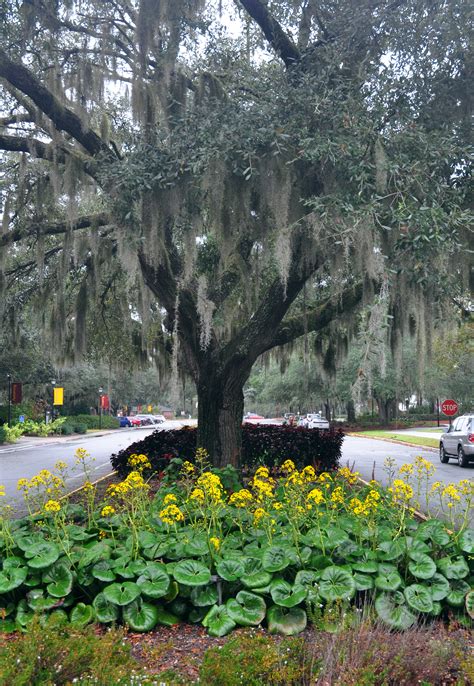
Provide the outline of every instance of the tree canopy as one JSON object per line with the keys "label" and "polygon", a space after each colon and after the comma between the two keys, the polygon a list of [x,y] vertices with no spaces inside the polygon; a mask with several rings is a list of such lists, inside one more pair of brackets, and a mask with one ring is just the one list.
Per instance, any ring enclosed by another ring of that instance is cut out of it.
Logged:
{"label": "tree canopy", "polygon": [[199,440],[217,463],[238,462],[244,385],[258,356],[290,348],[297,339],[316,331],[315,344],[328,362],[343,354],[356,327],[366,326],[367,358],[389,347],[396,362],[404,333],[416,334],[420,356],[429,349],[432,327],[463,303],[469,280],[468,142],[470,110],[468,3],[425,0],[308,0],[215,2],[211,0],[31,0],[1,1],[0,71],[3,229],[1,234],[0,280],[5,321],[30,301],[62,358],[80,357],[92,328],[86,318],[108,304],[129,338],[140,324],[142,350],[159,358],[161,371],[175,379],[184,372],[195,381],[199,403]]}

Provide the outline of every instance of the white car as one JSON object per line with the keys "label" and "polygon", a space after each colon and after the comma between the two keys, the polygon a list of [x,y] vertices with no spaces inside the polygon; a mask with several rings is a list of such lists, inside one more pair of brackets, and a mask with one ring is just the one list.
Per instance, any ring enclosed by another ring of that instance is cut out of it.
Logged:
{"label": "white car", "polygon": [[318,413],[310,413],[301,421],[300,425],[306,428],[330,429],[329,421],[320,414]]}

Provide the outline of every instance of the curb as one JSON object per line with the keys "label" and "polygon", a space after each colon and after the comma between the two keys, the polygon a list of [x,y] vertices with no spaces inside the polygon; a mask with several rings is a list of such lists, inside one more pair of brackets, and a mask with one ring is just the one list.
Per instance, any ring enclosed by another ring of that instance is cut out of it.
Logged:
{"label": "curb", "polygon": [[[59,498],[60,501],[68,498],[72,495],[79,492],[84,489],[84,485],[81,485],[73,490],[64,495]],[[93,485],[95,485],[108,478],[116,474],[116,473],[117,472],[113,471],[90,483]]]}
{"label": "curb", "polygon": [[389,438],[372,436],[367,436],[367,435],[355,432],[350,432],[346,434],[348,436],[359,437],[372,440],[376,440],[380,441],[387,442],[397,445],[403,445],[408,447],[412,447],[434,452],[437,453],[439,449],[429,446],[425,446],[413,443],[410,443],[403,441],[394,440]]}

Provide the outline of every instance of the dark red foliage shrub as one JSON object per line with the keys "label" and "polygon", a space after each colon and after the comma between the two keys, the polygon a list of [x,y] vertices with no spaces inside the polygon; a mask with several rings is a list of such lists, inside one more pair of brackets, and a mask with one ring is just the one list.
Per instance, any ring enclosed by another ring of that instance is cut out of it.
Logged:
{"label": "dark red foliage shrub", "polygon": [[[251,425],[245,424],[242,428],[242,469],[251,469],[263,463],[270,467],[281,463],[287,459],[292,459],[299,468],[308,465],[313,465],[317,471],[331,471],[338,467],[344,435],[340,429],[323,430],[267,425]],[[162,472],[173,458],[180,458],[193,462],[197,444],[197,430],[191,426],[174,430],[157,430],[142,440],[134,443],[111,457],[112,466],[122,476],[129,472],[128,459],[134,453],[146,455],[151,463],[153,472]]]}

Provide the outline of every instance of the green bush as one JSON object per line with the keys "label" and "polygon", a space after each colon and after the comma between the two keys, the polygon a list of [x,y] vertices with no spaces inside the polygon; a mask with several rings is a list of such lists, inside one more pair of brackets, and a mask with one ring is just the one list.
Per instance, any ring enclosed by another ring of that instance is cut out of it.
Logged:
{"label": "green bush", "polygon": [[74,424],[74,433],[81,434],[85,434],[87,431],[87,425],[83,423],[78,423]]}
{"label": "green bush", "polygon": [[72,435],[74,432],[74,426],[69,423],[66,422],[60,427],[59,432],[62,435],[67,435],[65,436]]}
{"label": "green bush", "polygon": [[68,416],[66,418],[66,422],[75,426],[84,425],[88,429],[97,429],[101,428],[106,429],[114,429],[119,428],[119,418],[103,414],[101,418],[99,415],[94,415],[80,414],[82,415]]}
{"label": "green bush", "polygon": [[0,425],[0,444],[5,443],[6,441],[6,432],[2,425],[1,427]]}
{"label": "green bush", "polygon": [[[139,666],[130,654],[130,647],[123,642],[124,634],[121,629],[112,629],[104,635],[96,635],[94,627],[80,629],[76,626],[64,624],[62,619],[65,615],[64,611],[59,610],[45,621],[36,616],[31,622],[25,634],[3,645],[0,649],[0,686],[50,686],[54,684],[64,686],[73,683],[101,684],[101,686],[114,686],[130,683],[131,673]],[[139,683],[150,683],[145,680]]]}

